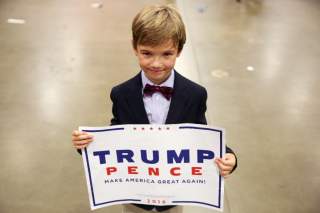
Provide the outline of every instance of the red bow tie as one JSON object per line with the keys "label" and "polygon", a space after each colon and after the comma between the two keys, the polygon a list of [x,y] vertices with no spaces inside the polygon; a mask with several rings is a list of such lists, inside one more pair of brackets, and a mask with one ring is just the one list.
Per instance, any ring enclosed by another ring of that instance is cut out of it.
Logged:
{"label": "red bow tie", "polygon": [[155,92],[159,92],[169,101],[172,96],[173,92],[173,88],[164,86],[156,86],[154,85],[146,84],[146,86],[145,86],[143,91],[144,93],[144,95],[148,96],[152,96]]}

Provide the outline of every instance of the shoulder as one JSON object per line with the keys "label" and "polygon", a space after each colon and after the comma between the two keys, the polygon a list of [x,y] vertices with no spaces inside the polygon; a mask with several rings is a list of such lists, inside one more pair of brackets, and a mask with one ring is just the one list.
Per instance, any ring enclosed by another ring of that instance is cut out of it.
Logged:
{"label": "shoulder", "polygon": [[137,75],[128,80],[113,87],[111,91],[111,96],[113,95],[124,94],[128,94],[132,92],[133,90],[137,90],[137,89],[141,88],[142,83],[141,80],[141,76],[140,71]]}
{"label": "shoulder", "polygon": [[195,82],[188,79],[177,72],[175,72],[175,88],[176,86],[180,89],[183,89],[186,93],[190,95],[201,96],[206,98],[207,97],[207,93],[206,88],[199,84]]}

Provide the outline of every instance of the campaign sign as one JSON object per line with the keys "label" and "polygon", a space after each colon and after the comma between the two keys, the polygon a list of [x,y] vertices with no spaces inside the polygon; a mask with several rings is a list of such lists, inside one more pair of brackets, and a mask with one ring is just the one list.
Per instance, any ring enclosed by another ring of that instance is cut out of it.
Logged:
{"label": "campaign sign", "polygon": [[82,155],[88,188],[91,210],[117,204],[132,203],[152,205],[193,205],[216,209],[222,211],[223,207],[224,182],[214,161],[215,157],[222,157],[225,153],[224,130],[205,125],[187,124],[179,124],[175,125],[124,125],[104,127],[80,127],[79,129],[94,135],[94,141],[86,148],[82,150]]}

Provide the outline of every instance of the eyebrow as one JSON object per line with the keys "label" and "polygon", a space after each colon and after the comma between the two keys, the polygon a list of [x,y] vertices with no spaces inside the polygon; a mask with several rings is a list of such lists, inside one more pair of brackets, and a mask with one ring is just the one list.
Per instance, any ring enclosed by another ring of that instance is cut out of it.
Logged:
{"label": "eyebrow", "polygon": [[[163,53],[171,53],[175,51],[174,49],[170,49],[168,50],[164,50]],[[140,52],[153,52],[153,50],[144,49],[140,49]]]}

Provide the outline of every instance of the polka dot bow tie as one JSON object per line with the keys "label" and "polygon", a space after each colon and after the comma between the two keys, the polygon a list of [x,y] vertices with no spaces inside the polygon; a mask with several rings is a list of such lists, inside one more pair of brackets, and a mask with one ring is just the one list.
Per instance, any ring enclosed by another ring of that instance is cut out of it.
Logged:
{"label": "polka dot bow tie", "polygon": [[143,92],[145,96],[152,96],[155,92],[159,92],[169,101],[172,96],[173,92],[173,88],[164,86],[158,86],[147,84],[146,85],[144,88]]}

